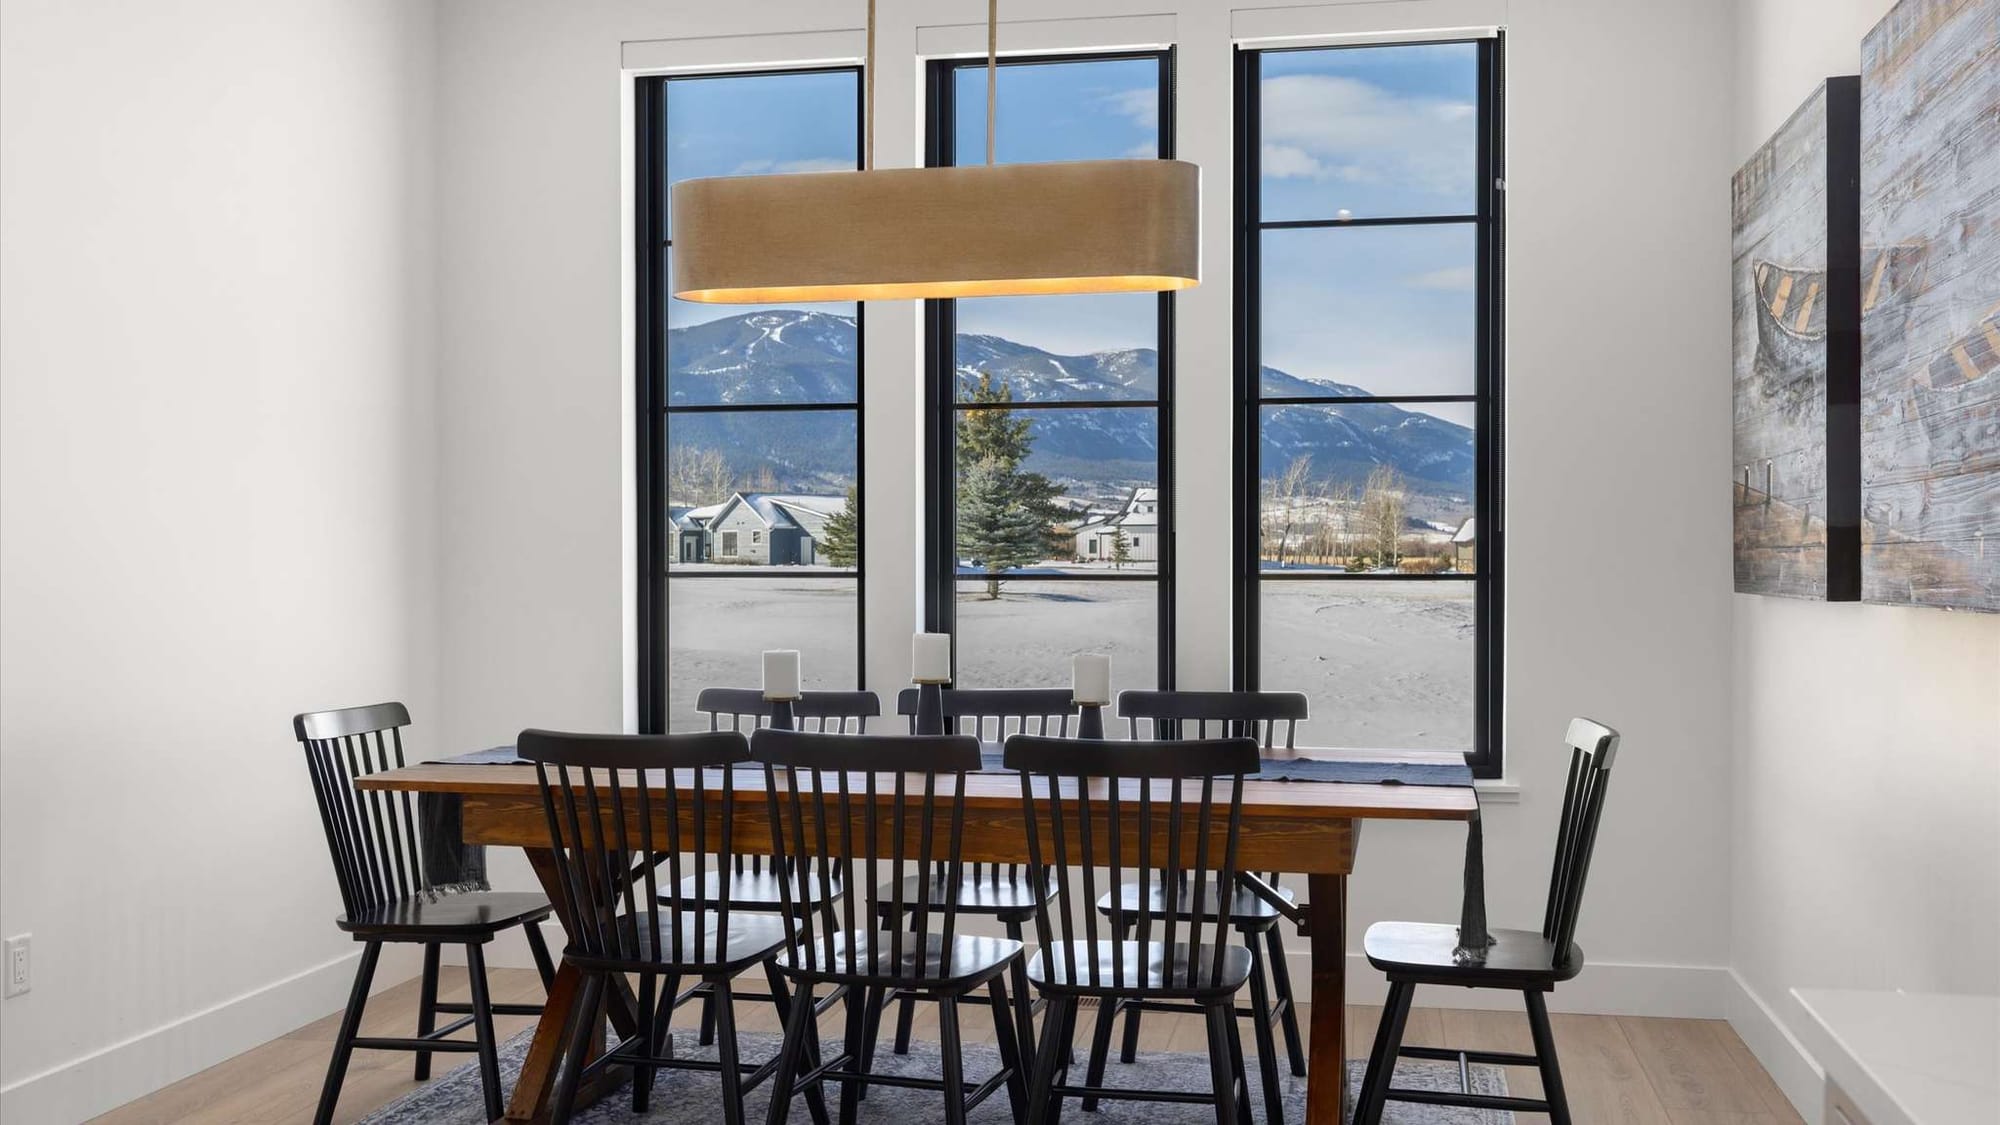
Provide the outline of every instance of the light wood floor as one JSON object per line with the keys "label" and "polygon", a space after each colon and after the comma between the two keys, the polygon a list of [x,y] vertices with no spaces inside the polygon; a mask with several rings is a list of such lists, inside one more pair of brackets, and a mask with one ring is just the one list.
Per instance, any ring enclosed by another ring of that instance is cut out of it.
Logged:
{"label": "light wood floor", "polygon": [[[1552,1021],[1575,1121],[1599,1125],[1803,1125],[1799,1117],[1726,1022],[1555,1014]],[[174,1122],[281,1124],[310,1122],[339,1018],[335,1013],[96,1119],[100,1125],[147,1125]],[[1421,1008],[1412,1011],[1406,1038],[1410,1043],[1521,1052],[1532,1050],[1525,1018],[1517,1013]],[[407,1054],[358,1051],[350,1067],[336,1121],[351,1122],[416,1087]],[[408,1035],[414,1028],[417,986],[413,980],[373,997],[362,1025],[364,1035]],[[1206,1047],[1198,1017],[1154,1014],[1142,1021],[1142,1050],[1200,1052]],[[536,1002],[542,997],[539,981],[530,970],[495,969],[493,995],[500,1002]],[[1370,1044],[1380,1009],[1355,1005],[1348,1010],[1348,1040],[1358,1055]],[[768,1005],[740,1003],[742,1029],[775,1033],[780,1029]],[[1542,1087],[1534,1070],[1514,1068],[1506,1074],[1511,1091],[1537,1097]],[[965,1012],[965,1038],[974,1042],[991,1041],[983,1008]],[[466,999],[463,970],[444,969],[444,999]],[[927,1039],[935,1030],[935,1005],[920,1005],[916,1034]],[[497,1023],[503,1039],[531,1025],[527,1017],[501,1017]],[[437,1056],[433,1072],[440,1075],[470,1056]],[[677,1026],[693,1023],[694,1004],[678,1013]],[[837,1036],[837,1011],[827,1015],[826,1031]],[[1521,1115],[1524,1125],[1548,1120],[1543,1115]],[[1255,1046],[1246,1029],[1246,1048]]]}

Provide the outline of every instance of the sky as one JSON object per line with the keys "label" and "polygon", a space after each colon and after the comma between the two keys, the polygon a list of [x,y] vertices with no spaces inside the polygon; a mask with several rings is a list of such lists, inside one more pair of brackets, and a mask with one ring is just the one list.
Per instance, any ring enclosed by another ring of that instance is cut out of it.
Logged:
{"label": "sky", "polygon": [[[1261,214],[1268,220],[1464,215],[1473,211],[1476,150],[1477,48],[1468,43],[1268,52],[1262,56]],[[1455,225],[1270,231],[1263,234],[1263,360],[1294,375],[1351,384],[1382,395],[1472,393],[1474,313],[1472,227]],[[853,168],[858,154],[857,76],[848,72],[672,80],[667,105],[668,178]],[[1001,67],[995,157],[1002,162],[1155,157],[1159,149],[1159,65],[1149,58]],[[1155,298],[1142,294],[968,299],[958,305],[959,331],[998,335],[1064,355],[1155,345]],[[970,66],[956,75],[958,163],[985,160],[985,73]],[[669,323],[678,326],[745,312],[745,306],[700,306],[674,301]],[[1468,422],[1470,410],[1441,407],[1435,413]],[[852,305],[827,305],[826,311],[852,314]]]}

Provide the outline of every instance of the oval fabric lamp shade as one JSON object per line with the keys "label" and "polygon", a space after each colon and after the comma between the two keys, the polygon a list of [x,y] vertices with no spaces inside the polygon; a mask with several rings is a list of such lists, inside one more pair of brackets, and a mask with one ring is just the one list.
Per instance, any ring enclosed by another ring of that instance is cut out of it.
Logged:
{"label": "oval fabric lamp shade", "polygon": [[1170,160],[1111,160],[705,178],[685,181],[672,187],[673,293],[683,300],[710,303],[752,303],[1177,290],[1199,284],[1199,167]]}

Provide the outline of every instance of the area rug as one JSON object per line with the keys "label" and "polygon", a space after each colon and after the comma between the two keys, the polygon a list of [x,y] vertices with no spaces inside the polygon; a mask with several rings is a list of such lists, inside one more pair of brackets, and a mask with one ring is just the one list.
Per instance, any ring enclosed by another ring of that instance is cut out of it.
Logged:
{"label": "area rug", "polygon": [[[648,1113],[633,1114],[628,1090],[622,1090],[577,1114],[578,1125],[618,1125],[629,1123],[709,1125],[721,1119],[718,1081],[711,1073],[665,1070],[659,1072]],[[476,1125],[484,1121],[477,1065],[466,1064],[366,1117],[363,1125]],[[1209,1070],[1205,1055],[1154,1053],[1130,1065],[1111,1062],[1105,1084],[1171,1089],[1207,1090]],[[1066,1104],[1065,1119],[1095,1125],[1205,1125],[1214,1121],[1212,1110],[1200,1104],[1104,1102],[1093,1115],[1082,1115],[1074,1102]],[[941,1098],[936,1092],[876,1086],[862,1105],[860,1120],[922,1125],[943,1120]],[[1512,1125],[1513,1115],[1507,1112],[1391,1102],[1383,1119],[1389,1125]],[[1409,1088],[1458,1090],[1460,1078],[1455,1064],[1404,1059],[1397,1069],[1397,1085]],[[896,1056],[884,1047],[877,1059],[877,1071],[935,1076],[940,1072],[937,1044],[917,1041],[908,1056]],[[998,1069],[998,1054],[990,1045],[968,1045],[964,1053],[969,1087]],[[504,1085],[511,1090],[532,1033],[523,1032],[502,1045],[500,1061]],[[971,1115],[970,1122],[1004,1125],[1012,1120],[1005,1089],[998,1090]],[[780,1041],[774,1034],[742,1033],[741,1057],[749,1062],[774,1055]],[[1285,1125],[1303,1125],[1305,1081],[1286,1076]],[[1505,1075],[1495,1067],[1473,1066],[1471,1076],[1475,1093],[1506,1094]],[[675,1053],[679,1057],[714,1058],[713,1048],[699,1048],[691,1032],[675,1034]],[[749,1095],[746,1120],[762,1122],[769,1101],[762,1085]],[[1250,1065],[1254,1120],[1264,1125],[1264,1105],[1253,1058]],[[1349,1060],[1347,1074],[1351,1102],[1364,1074],[1364,1060]],[[790,1119],[803,1125],[811,1120],[801,1099]],[[830,1104],[837,1110],[837,1088],[830,1088]]]}

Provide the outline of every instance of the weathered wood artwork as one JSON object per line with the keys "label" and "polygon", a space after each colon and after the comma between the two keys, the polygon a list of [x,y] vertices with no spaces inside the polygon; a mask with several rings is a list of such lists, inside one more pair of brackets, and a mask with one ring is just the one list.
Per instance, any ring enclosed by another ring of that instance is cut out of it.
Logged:
{"label": "weathered wood artwork", "polygon": [[2000,0],[1902,0],[1865,39],[1862,52],[1863,346],[1862,390],[1863,598],[1869,602],[2000,611]]}
{"label": "weathered wood artwork", "polygon": [[1734,566],[1736,591],[1827,600],[1855,600],[1860,594],[1858,430],[1859,362],[1859,80],[1830,78],[1736,174],[1733,180],[1734,422],[1733,434]]}

